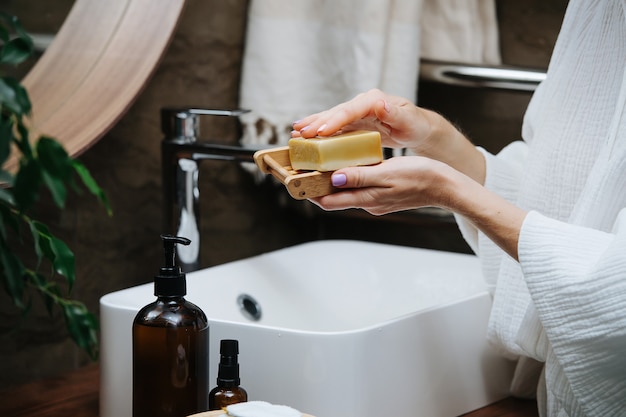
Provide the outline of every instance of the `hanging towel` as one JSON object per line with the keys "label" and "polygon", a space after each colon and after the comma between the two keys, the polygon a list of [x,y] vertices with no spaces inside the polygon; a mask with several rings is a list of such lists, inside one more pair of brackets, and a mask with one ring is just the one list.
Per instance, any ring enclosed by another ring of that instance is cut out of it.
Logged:
{"label": "hanging towel", "polygon": [[240,94],[240,107],[252,110],[241,118],[244,130],[241,141],[244,146],[284,145],[289,140],[292,122],[306,115],[326,109],[351,98],[361,92],[374,88],[415,100],[420,57],[458,62],[495,64],[499,62],[497,31],[494,0],[250,0]]}
{"label": "hanging towel", "polygon": [[499,48],[499,38],[495,4],[494,0],[424,0],[422,9],[421,30],[421,57],[430,60],[483,65],[497,65],[501,63]]}

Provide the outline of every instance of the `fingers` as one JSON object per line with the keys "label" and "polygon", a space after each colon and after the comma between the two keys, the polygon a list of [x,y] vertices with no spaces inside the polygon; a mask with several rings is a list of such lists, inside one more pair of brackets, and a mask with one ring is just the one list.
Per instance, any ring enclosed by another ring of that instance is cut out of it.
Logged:
{"label": "fingers", "polygon": [[331,177],[332,184],[337,188],[337,192],[314,200],[315,204],[326,210],[337,210],[351,208],[361,208],[372,214],[376,215],[425,206],[437,206],[450,199],[445,187],[446,179],[454,170],[446,164],[426,158],[417,156],[405,156],[386,160],[377,165],[345,168],[335,171]]}
{"label": "fingers", "polygon": [[375,118],[379,115],[386,118],[389,110],[389,105],[385,99],[385,94],[379,90],[372,90],[358,95],[350,101],[337,105],[329,110],[311,115],[293,123],[293,129],[292,136],[299,136],[307,138],[318,136],[328,136],[332,135],[356,122],[368,117]]}
{"label": "fingers", "polygon": [[350,208],[363,208],[367,210],[370,207],[377,204],[375,194],[382,188],[387,188],[388,184],[385,183],[385,176],[377,172],[380,164],[375,166],[357,167],[351,167],[342,169],[334,172],[331,177],[331,181],[334,187],[341,188],[340,192],[317,198],[310,200],[314,203],[325,210],[340,210]]}
{"label": "fingers", "polygon": [[353,208],[360,208],[355,204],[354,191],[347,190],[340,193],[338,193],[310,199],[309,200],[325,211],[335,211],[348,209]]}
{"label": "fingers", "polygon": [[381,177],[378,173],[378,169],[376,169],[382,165],[379,164],[374,166],[356,167],[350,167],[341,169],[334,172],[331,177],[331,183],[338,188],[362,188],[376,186],[381,186]]}

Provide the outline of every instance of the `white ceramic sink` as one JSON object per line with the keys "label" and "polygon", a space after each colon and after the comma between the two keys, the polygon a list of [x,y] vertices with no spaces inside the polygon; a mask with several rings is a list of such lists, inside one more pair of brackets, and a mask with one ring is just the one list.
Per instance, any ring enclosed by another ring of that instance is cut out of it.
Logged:
{"label": "white ceramic sink", "polygon": [[[210,321],[210,382],[215,383],[219,357],[219,340],[227,338],[239,339],[242,386],[249,392],[249,399],[289,405],[317,417],[457,416],[506,397],[513,364],[497,356],[486,341],[486,328],[492,300],[484,284],[477,258],[469,255],[355,241],[320,241],[312,242],[187,274],[188,300],[204,309]],[[101,417],[130,417],[132,397],[131,328],[136,311],[154,300],[152,283],[107,294],[101,300]],[[257,322],[251,317],[255,301],[262,315]]]}

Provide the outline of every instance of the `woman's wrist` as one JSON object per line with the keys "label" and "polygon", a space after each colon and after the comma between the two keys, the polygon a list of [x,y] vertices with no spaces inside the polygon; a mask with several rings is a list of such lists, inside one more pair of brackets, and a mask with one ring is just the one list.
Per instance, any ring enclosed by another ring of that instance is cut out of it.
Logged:
{"label": "woman's wrist", "polygon": [[412,148],[413,152],[419,155],[425,156],[445,163],[473,179],[480,184],[484,184],[485,178],[485,159],[481,152],[477,150],[471,141],[442,116],[435,112],[425,109],[421,109],[428,121],[430,126],[430,133],[427,137],[422,139],[416,147]]}

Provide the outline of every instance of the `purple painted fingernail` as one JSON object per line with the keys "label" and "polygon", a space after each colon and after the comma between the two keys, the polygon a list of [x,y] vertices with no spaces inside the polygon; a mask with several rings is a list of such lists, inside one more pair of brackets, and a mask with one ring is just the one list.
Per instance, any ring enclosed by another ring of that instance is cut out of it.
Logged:
{"label": "purple painted fingernail", "polygon": [[333,174],[331,177],[331,182],[333,186],[337,187],[345,185],[347,182],[347,178],[345,174],[339,173],[337,174]]}

